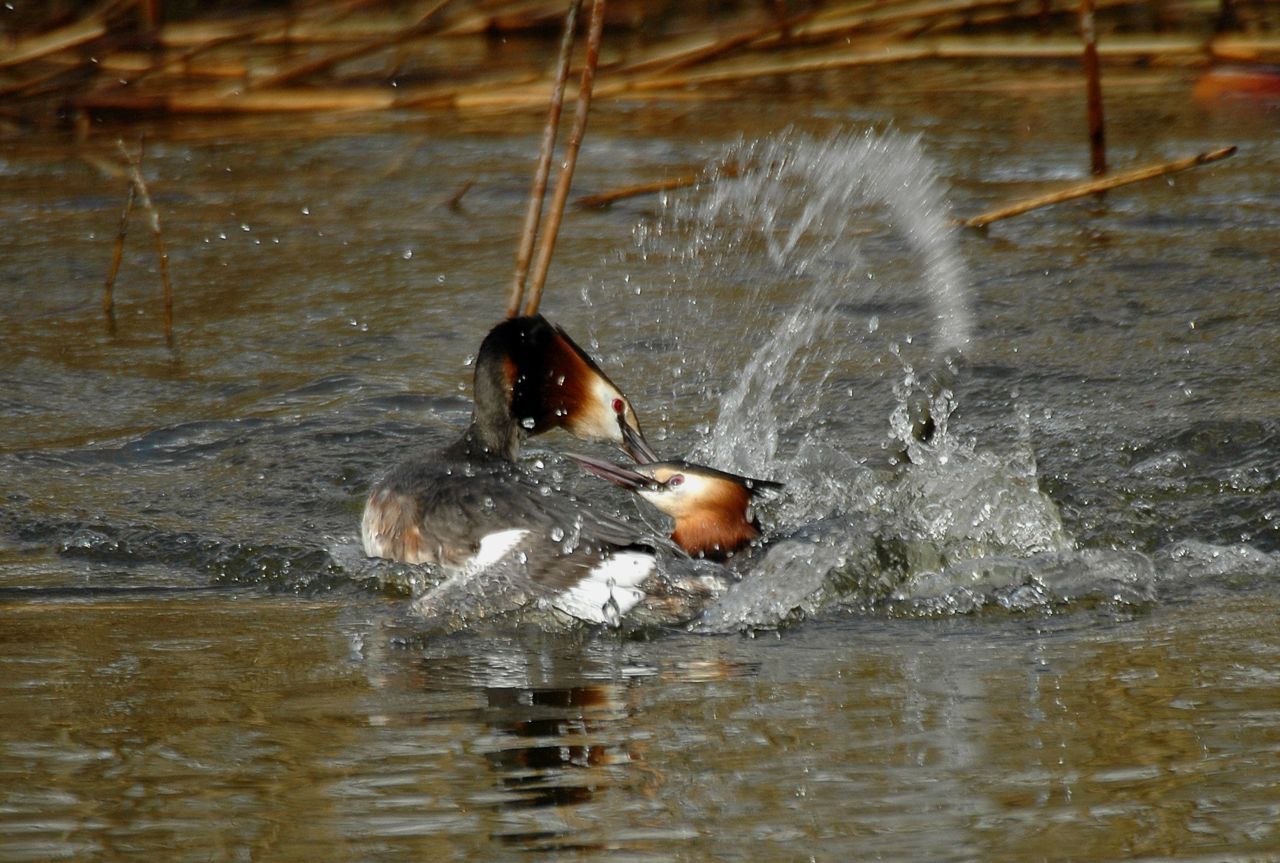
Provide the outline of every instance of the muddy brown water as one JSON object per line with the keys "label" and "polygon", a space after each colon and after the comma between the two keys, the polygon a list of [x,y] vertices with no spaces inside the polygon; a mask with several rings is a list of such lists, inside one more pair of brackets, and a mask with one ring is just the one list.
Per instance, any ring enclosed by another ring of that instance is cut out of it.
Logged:
{"label": "muddy brown water", "polygon": [[[958,235],[974,332],[949,429],[981,452],[1031,451],[1035,484],[1056,509],[1087,588],[1076,595],[1049,585],[1050,567],[1033,564],[1010,589],[979,572],[977,601],[860,601],[752,635],[511,630],[432,638],[405,611],[410,573],[381,574],[348,565],[363,490],[396,457],[454,436],[468,414],[468,357],[501,308],[538,128],[536,119],[387,117],[280,121],[177,120],[149,126],[145,166],[163,219],[177,294],[175,348],[162,339],[155,258],[140,220],[130,234],[111,328],[99,297],[124,190],[56,134],[12,139],[0,154],[0,643],[0,859],[854,860],[1254,860],[1280,858],[1280,293],[1280,111],[1273,102],[1193,103],[1190,72],[1116,72],[1106,92],[1113,165],[1171,159],[1233,142],[1241,152],[1223,164]],[[736,141],[889,127],[918,139],[959,215],[1085,174],[1082,93],[1061,69],[884,70],[779,83],[723,101],[597,106],[574,188],[584,193],[682,172],[716,158]],[[679,268],[637,251],[636,231],[660,206],[650,197],[567,218],[543,309],[588,345],[647,417],[650,436],[665,453],[695,448],[710,432],[721,396],[787,307],[747,308],[748,284],[776,278],[768,261],[744,247],[730,276],[703,286],[718,325],[700,340],[678,316]],[[833,327],[806,348],[846,363],[823,384],[858,396],[824,403],[807,428],[833,430],[855,466],[887,470],[889,421],[902,368],[881,345]],[[882,336],[929,319],[919,300],[894,293],[835,312]],[[948,513],[978,492],[939,473],[920,485]],[[1111,596],[1109,565],[1147,560],[1141,592]],[[564,437],[545,437],[528,456],[569,481]],[[796,450],[806,430],[782,429],[780,448]],[[872,225],[859,248],[890,244]],[[1012,545],[993,558],[1039,559]],[[589,490],[631,518],[629,502]],[[876,277],[908,285],[890,263]],[[469,179],[459,210],[444,204]],[[103,152],[120,128],[99,129]]]}

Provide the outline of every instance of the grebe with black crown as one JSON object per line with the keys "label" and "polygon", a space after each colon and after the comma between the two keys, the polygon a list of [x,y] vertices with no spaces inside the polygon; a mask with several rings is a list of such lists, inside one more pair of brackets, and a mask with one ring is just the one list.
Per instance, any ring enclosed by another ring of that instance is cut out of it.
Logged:
{"label": "grebe with black crown", "polygon": [[644,597],[638,586],[655,570],[654,548],[631,525],[596,512],[571,497],[553,494],[514,464],[523,439],[561,426],[579,438],[611,442],[642,463],[658,460],[644,438],[631,403],[595,363],[563,330],[538,315],[508,319],[495,326],[483,340],[475,362],[473,418],[459,440],[442,450],[399,464],[370,490],[362,520],[362,539],[366,555],[409,563],[438,565],[448,575],[445,581],[413,602],[415,610],[430,620],[463,623],[512,611],[535,602],[592,623],[615,623]]}

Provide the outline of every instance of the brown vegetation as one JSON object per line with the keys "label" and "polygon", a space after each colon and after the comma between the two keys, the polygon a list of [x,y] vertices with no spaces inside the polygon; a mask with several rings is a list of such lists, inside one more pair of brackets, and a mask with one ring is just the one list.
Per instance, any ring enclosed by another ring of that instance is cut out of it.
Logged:
{"label": "brown vegetation", "polygon": [[[493,68],[478,49],[460,63],[458,46],[498,37],[543,39],[559,29],[569,0],[423,0],[386,3],[369,0],[297,0],[293,2],[200,4],[163,0],[109,0],[95,5],[64,0],[44,10],[0,19],[8,30],[0,40],[0,89],[10,123],[42,123],[86,113],[227,113],[410,110],[492,111],[542,110],[549,100],[554,80],[540,68]],[[1077,0],[840,0],[802,2],[672,3],[613,0],[596,91],[597,98],[647,99],[681,93],[704,93],[765,77],[808,74],[861,65],[952,59],[1056,60],[1081,57]],[[1200,64],[1280,60],[1280,9],[1266,0],[1095,0],[1099,62]]]}
{"label": "brown vegetation", "polygon": [[[625,100],[715,97],[755,81],[870,65],[948,60],[1082,62],[1089,96],[1088,130],[1094,174],[1106,173],[1099,67],[1105,64],[1260,64],[1280,62],[1280,5],[1268,0],[824,0],[700,0],[612,0],[594,0],[586,45],[573,50],[581,0],[307,0],[213,4],[163,0],[61,0],[0,18],[0,122],[12,129],[44,126],[109,114],[126,121],[146,115],[386,111],[487,113],[550,109],[516,264],[507,313],[532,313],[538,306],[591,98]],[[1041,206],[1221,159],[1235,151],[1227,148],[1081,183],[963,221],[974,228]],[[134,199],[142,201],[155,240],[164,290],[166,336],[172,337],[172,295],[159,221],[140,170],[139,158],[120,145],[130,182],[102,303],[111,317],[113,284]],[[494,39],[542,40],[562,28],[560,59],[552,72],[540,67],[541,50],[523,67],[493,62],[485,47]],[[737,174],[738,165],[606,192],[578,202],[588,206]],[[573,98],[578,105],[548,217],[541,214],[564,98]],[[470,184],[464,184],[448,202],[455,207]],[[575,70],[581,79],[571,94],[566,85]]]}

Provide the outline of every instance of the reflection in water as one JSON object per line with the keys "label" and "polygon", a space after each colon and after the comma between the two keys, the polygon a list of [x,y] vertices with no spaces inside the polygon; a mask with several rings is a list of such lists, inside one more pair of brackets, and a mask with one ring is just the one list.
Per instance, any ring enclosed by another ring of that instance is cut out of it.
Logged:
{"label": "reflection in water", "polygon": [[[607,744],[587,742],[603,731],[603,725],[611,720],[601,712],[617,710],[619,693],[609,686],[598,686],[542,690],[486,689],[490,727],[504,736],[486,756],[501,775],[503,787],[514,793],[510,806],[531,807],[574,804],[588,799],[598,786],[598,777],[584,776],[578,781],[566,781],[565,771],[574,768],[585,770],[626,761],[624,753],[611,753]],[[540,718],[517,718],[527,712],[548,713]]]}
{"label": "reflection in water", "polygon": [[494,805],[501,809],[515,811],[548,807],[558,810],[552,815],[531,816],[540,829],[530,830],[502,828],[493,836],[507,844],[529,847],[592,847],[567,840],[575,831],[568,808],[586,803],[634,777],[626,768],[640,766],[621,744],[608,744],[610,725],[625,717],[622,699],[625,690],[611,684],[555,689],[486,688],[485,721],[493,734],[479,747],[492,767],[502,793]]}
{"label": "reflection in water", "polygon": [[721,638],[675,635],[645,644],[605,637],[466,638],[416,643],[390,620],[388,605],[286,601],[210,592],[183,600],[6,600],[0,614],[0,860],[38,860],[72,857],[175,859],[530,859],[503,855],[621,853],[634,860],[707,859],[794,860],[797,847],[822,859],[1023,860],[1212,857],[1227,848],[1263,860],[1280,848],[1274,769],[1278,645],[1272,599],[1224,601],[1213,621],[1184,606],[1126,618],[1081,612],[1037,621],[1007,618],[814,623],[781,637]]}
{"label": "reflection in water", "polygon": [[[644,691],[652,685],[701,685],[751,677],[757,666],[710,655],[630,662],[633,646],[623,642],[588,643],[575,650],[538,634],[529,641],[496,639],[443,646],[463,651],[457,654],[440,653],[441,645],[427,646],[426,655],[410,661],[408,677],[383,679],[380,686],[410,684],[432,697],[456,695],[460,686],[482,697],[484,703],[460,712],[450,709],[400,717],[400,722],[425,726],[461,723],[468,751],[482,760],[485,770],[473,774],[460,794],[473,806],[491,813],[481,820],[489,837],[504,846],[531,851],[604,850],[625,847],[637,855],[656,852],[688,831],[664,814],[662,771],[646,763],[652,725],[644,713]],[[395,664],[407,660],[404,650],[393,649],[384,657]],[[618,813],[625,813],[624,821],[640,820],[629,829],[618,830]],[[382,715],[375,720],[383,727],[398,720]]]}

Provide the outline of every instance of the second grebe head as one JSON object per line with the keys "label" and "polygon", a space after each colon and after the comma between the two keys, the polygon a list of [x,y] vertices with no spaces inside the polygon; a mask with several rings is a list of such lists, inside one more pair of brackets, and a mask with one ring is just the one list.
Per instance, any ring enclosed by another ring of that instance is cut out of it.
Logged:
{"label": "second grebe head", "polygon": [[[525,434],[536,435],[560,426],[579,438],[612,442],[638,462],[656,462],[658,458],[643,436],[636,413],[628,399],[566,332],[539,315],[509,318],[493,328],[483,342],[477,357],[476,384],[477,420],[482,397],[498,412],[504,406],[509,413],[508,424],[515,423]],[[490,417],[491,424],[500,420]]]}
{"label": "second grebe head", "polygon": [[683,461],[669,461],[638,465],[633,469],[597,459],[571,454],[572,458],[593,474],[632,491],[675,520],[672,539],[689,553],[713,556],[733,553],[761,534],[751,506],[753,500],[763,493],[776,491],[783,487],[781,483],[742,476]]}

